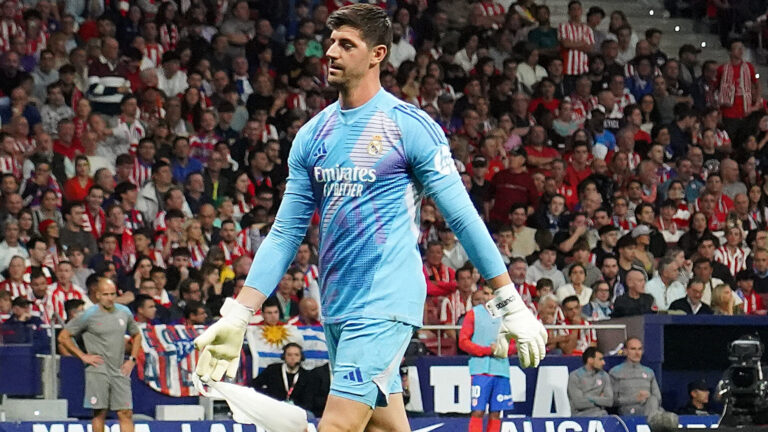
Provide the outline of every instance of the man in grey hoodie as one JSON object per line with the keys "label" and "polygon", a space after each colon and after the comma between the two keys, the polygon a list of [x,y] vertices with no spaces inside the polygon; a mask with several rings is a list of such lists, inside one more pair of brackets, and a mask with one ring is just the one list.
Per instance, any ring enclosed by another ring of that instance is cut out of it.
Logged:
{"label": "man in grey hoodie", "polygon": [[555,265],[557,254],[555,247],[551,245],[543,248],[539,255],[539,259],[534,262],[534,264],[529,267],[526,274],[526,279],[535,284],[540,278],[547,278],[552,280],[554,290],[556,290],[562,285],[566,283],[563,274]]}
{"label": "man in grey hoodie", "polygon": [[576,416],[587,416],[594,417],[607,415],[606,408],[613,406],[613,392],[610,376],[602,369],[605,363],[603,353],[594,347],[588,347],[581,356],[584,366],[570,373],[567,388],[571,409],[571,415]]}

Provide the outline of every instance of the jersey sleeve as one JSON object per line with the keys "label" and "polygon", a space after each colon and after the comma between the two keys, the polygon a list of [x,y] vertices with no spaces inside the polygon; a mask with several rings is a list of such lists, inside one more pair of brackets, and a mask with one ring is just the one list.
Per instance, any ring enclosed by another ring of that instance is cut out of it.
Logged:
{"label": "jersey sleeve", "polygon": [[306,147],[308,143],[308,128],[302,128],[295,138],[288,159],[289,174],[284,195],[273,225],[269,233],[257,251],[246,279],[245,286],[258,290],[266,296],[270,296],[295,256],[297,250],[305,234],[314,211],[315,205],[306,154]]}
{"label": "jersey sleeve", "polygon": [[78,336],[87,330],[89,316],[93,313],[92,308],[98,308],[98,305],[94,305],[82,313],[65,325],[65,328],[74,336]]}
{"label": "jersey sleeve", "polygon": [[486,280],[493,278],[505,272],[506,268],[496,247],[470,199],[457,171],[445,135],[439,126],[421,110],[416,108],[396,108],[398,124],[402,132],[404,149],[408,163],[416,179],[422,186],[427,195],[433,198],[444,217],[466,251],[470,259]]}

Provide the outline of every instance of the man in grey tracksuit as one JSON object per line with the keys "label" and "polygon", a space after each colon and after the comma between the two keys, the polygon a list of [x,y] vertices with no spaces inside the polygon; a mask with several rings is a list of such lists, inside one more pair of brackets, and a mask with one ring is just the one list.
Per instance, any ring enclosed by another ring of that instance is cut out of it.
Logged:
{"label": "man in grey tracksuit", "polygon": [[603,353],[594,347],[589,347],[584,351],[582,358],[584,366],[570,373],[567,390],[571,408],[571,415],[595,417],[607,415],[606,408],[613,406],[613,392],[610,376],[602,369],[605,363]]}
{"label": "man in grey tracksuit", "polygon": [[610,374],[614,391],[614,399],[620,415],[626,415],[649,416],[661,410],[661,393],[653,370],[640,364],[643,352],[642,342],[636,338],[629,338],[625,344],[627,360],[611,369]]}

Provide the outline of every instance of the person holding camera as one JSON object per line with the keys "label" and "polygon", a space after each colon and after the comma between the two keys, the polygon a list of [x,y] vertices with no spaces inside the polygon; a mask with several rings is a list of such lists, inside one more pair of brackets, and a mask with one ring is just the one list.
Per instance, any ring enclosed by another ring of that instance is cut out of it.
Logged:
{"label": "person holding camera", "polygon": [[311,412],[312,408],[311,393],[309,389],[309,371],[300,365],[305,359],[301,345],[292,342],[285,345],[281,357],[282,362],[271,364],[252,380],[251,386],[260,392],[275,399],[297,405]]}

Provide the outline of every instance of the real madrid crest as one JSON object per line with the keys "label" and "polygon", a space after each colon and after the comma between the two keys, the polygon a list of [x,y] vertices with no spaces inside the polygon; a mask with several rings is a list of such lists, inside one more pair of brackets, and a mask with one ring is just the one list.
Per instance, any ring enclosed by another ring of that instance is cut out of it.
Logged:
{"label": "real madrid crest", "polygon": [[370,155],[374,156],[379,155],[382,151],[382,137],[379,135],[374,135],[368,145],[367,150]]}

